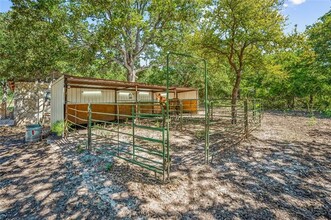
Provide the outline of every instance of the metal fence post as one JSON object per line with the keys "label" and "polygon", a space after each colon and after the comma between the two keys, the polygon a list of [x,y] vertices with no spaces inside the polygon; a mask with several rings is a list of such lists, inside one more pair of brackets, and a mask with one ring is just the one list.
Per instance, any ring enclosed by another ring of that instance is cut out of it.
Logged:
{"label": "metal fence post", "polygon": [[204,130],[205,134],[205,161],[208,165],[209,161],[209,133],[210,117],[209,119],[210,111],[209,113],[211,105],[212,104],[208,103],[207,104],[208,100],[205,100],[205,107],[206,105],[205,112],[206,110],[205,115],[205,132]]}
{"label": "metal fence post", "polygon": [[249,132],[249,130],[248,125],[249,127],[248,118],[248,103],[247,98],[244,102],[244,124],[245,122],[244,126],[245,138],[248,138]]}
{"label": "metal fence post", "polygon": [[116,107],[117,123],[117,156],[121,155],[120,154],[120,110],[119,105],[120,104],[116,103]]}
{"label": "metal fence post", "polygon": [[135,116],[134,107],[132,104],[132,159],[135,160]]}
{"label": "metal fence post", "polygon": [[88,107],[88,136],[87,147],[88,151],[90,151],[93,149],[91,148],[92,136],[91,138],[92,134],[91,130],[92,128],[92,121],[91,123],[92,118],[91,105],[89,102]]}
{"label": "metal fence post", "polygon": [[[166,151],[165,146],[166,145],[165,140],[165,132],[164,123],[163,121],[162,131],[162,156],[163,162],[162,166],[163,168],[162,170],[163,182],[165,182],[165,173],[167,166],[167,164],[165,152]],[[164,109],[165,108],[161,107],[161,112],[163,120],[164,121],[165,120],[165,116]]]}

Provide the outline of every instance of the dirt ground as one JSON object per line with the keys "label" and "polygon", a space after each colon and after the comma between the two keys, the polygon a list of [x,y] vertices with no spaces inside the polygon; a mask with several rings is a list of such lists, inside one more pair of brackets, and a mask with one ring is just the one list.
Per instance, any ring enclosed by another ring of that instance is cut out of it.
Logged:
{"label": "dirt ground", "polygon": [[193,146],[189,140],[181,140],[182,145],[172,151],[177,162],[172,171],[170,183],[163,184],[151,173],[141,168],[104,155],[95,155],[84,152],[74,144],[73,140],[59,140],[49,144],[44,141],[34,144],[24,144],[24,130],[13,127],[0,127],[0,219],[112,219],[116,218],[163,219],[331,219],[331,119],[311,118],[299,113],[285,114],[274,112],[265,114],[260,128],[253,132],[249,139],[234,147],[224,147],[214,159],[212,165],[205,165],[191,152],[201,150],[201,146]]}

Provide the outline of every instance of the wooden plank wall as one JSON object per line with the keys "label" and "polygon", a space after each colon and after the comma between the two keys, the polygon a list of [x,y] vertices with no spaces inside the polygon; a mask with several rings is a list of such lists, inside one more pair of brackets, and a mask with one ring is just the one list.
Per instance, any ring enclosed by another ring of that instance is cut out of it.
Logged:
{"label": "wooden plank wall", "polygon": [[198,111],[198,101],[196,100],[182,100],[183,109],[183,113],[189,113],[196,114]]}
{"label": "wooden plank wall", "polygon": [[[91,109],[92,107],[92,119],[96,120],[109,121],[113,121],[117,119],[115,115],[108,115],[111,114],[116,114],[117,109],[117,105],[103,104],[92,104]],[[69,104],[67,105],[68,109],[68,121],[72,122],[76,124],[87,124],[88,114],[88,104]],[[124,110],[120,110],[121,114],[124,114]],[[108,114],[98,114],[98,112],[103,113],[110,113]],[[131,109],[130,112],[127,110],[125,111],[131,113]],[[73,110],[75,109],[79,111],[77,111]],[[128,110],[128,106],[126,106],[127,108]]]}
{"label": "wooden plank wall", "polygon": [[[117,109],[117,105],[109,104],[92,104],[92,119],[96,120],[107,121],[113,121],[118,119],[115,114],[120,113],[120,119],[126,119],[132,115],[132,105],[118,105],[118,111]],[[88,111],[88,104],[67,104],[68,110],[68,120],[74,123],[79,124],[87,124],[88,114],[87,109]],[[161,105],[150,103],[152,104],[148,104],[140,105],[140,113],[151,114],[161,114]],[[197,100],[182,100],[183,106],[183,113],[187,113],[196,114],[198,110]],[[98,114],[98,112],[103,113],[109,113],[107,114]],[[171,106],[171,110],[173,110],[174,106]],[[133,108],[135,109],[135,105]],[[75,109],[79,111],[75,111]]]}

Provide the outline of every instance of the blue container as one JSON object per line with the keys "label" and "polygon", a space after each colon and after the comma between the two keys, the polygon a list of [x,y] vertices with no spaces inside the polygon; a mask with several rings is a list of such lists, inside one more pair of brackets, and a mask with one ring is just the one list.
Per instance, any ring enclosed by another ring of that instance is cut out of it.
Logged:
{"label": "blue container", "polygon": [[30,125],[27,125],[26,128],[25,141],[28,142],[34,142],[39,141],[41,140],[42,128],[39,124],[34,124]]}

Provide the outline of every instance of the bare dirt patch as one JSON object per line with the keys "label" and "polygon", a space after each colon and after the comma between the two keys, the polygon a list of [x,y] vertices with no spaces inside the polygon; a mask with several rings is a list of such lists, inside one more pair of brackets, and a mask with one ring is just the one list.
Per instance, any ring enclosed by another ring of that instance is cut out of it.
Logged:
{"label": "bare dirt patch", "polygon": [[269,113],[264,116],[261,128],[253,132],[249,139],[234,147],[222,149],[210,165],[203,165],[203,148],[199,145],[197,137],[180,137],[174,133],[172,137],[178,140],[173,147],[173,164],[170,183],[163,184],[148,171],[102,154],[89,154],[80,150],[79,140],[60,140],[49,145],[44,141],[34,144],[23,144],[24,131],[16,128],[0,128],[0,219],[20,219],[24,218],[37,219],[43,218],[54,219],[65,218],[76,219],[87,218],[92,219],[133,218],[140,217],[145,218],[222,219],[331,219],[331,119],[310,118],[303,115],[289,115]]}

